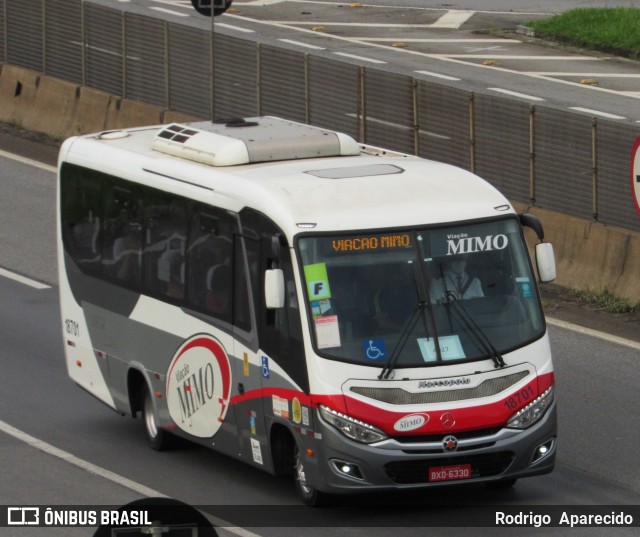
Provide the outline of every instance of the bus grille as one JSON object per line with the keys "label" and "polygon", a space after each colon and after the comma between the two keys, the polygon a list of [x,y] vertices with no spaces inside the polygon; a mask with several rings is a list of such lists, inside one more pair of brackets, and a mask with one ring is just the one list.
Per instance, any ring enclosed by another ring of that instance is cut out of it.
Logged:
{"label": "bus grille", "polygon": [[401,388],[351,387],[350,391],[362,396],[389,404],[400,405],[425,404],[449,402],[479,398],[492,396],[507,389],[529,374],[528,370],[509,375],[486,380],[476,387],[463,389],[441,391],[419,392],[410,392]]}
{"label": "bus grille", "polygon": [[397,461],[386,464],[384,470],[390,479],[399,484],[409,484],[426,483],[429,479],[429,468],[432,467],[465,464],[471,464],[471,478],[478,478],[499,475],[507,469],[513,460],[514,454],[510,452],[497,453],[433,459],[409,461]]}

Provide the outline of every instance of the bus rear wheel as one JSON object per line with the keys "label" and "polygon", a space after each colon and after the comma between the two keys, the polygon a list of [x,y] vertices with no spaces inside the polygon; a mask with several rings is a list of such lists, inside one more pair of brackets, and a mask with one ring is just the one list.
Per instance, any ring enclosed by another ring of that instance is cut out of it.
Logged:
{"label": "bus rear wheel", "polygon": [[326,494],[315,489],[307,483],[303,456],[296,443],[294,450],[294,479],[297,491],[304,504],[310,506],[320,506],[326,503],[328,498]]}
{"label": "bus rear wheel", "polygon": [[171,448],[173,444],[173,439],[172,435],[158,426],[159,421],[153,403],[151,391],[145,388],[143,398],[143,419],[146,437],[150,448],[157,451],[163,451]]}

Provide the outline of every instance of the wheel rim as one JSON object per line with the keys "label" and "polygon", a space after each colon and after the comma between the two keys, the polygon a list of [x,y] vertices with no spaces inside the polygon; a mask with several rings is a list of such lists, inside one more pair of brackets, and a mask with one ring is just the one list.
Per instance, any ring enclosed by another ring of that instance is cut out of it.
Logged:
{"label": "wheel rim", "polygon": [[145,425],[148,433],[151,438],[155,438],[158,433],[158,429],[153,411],[153,407],[150,395],[148,392],[145,396],[144,411],[144,415]]}

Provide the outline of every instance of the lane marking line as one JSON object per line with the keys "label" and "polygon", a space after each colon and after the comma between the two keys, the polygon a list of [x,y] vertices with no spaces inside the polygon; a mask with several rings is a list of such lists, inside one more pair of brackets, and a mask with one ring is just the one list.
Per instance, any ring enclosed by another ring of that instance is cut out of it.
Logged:
{"label": "lane marking line", "polygon": [[[556,83],[563,84],[592,91],[596,91],[633,98],[636,97],[633,95],[627,95],[623,92],[595,86],[588,86],[573,82],[556,78],[529,74],[523,72],[496,66],[487,66],[450,57],[446,55],[434,55],[406,48],[393,48],[383,44],[372,42],[368,42],[355,38],[333,35],[329,33],[323,33],[322,36],[327,38],[349,42],[349,43],[358,42],[371,47],[399,52],[424,57],[486,69],[498,70],[504,72],[517,75],[522,75],[531,78],[536,78]],[[261,25],[273,26],[285,29],[312,34],[318,36],[317,32],[313,32],[312,30],[291,25],[287,22],[277,23],[274,21],[267,21],[241,15],[229,14],[228,12],[225,17],[239,19]]]}
{"label": "lane marking line", "polygon": [[[192,4],[190,0],[149,0],[152,2],[169,5],[180,8],[184,8],[189,10],[193,10]],[[118,0],[121,1],[123,0]]]}
{"label": "lane marking line", "polygon": [[[541,76],[522,71],[518,71],[498,66],[488,66],[481,63],[470,62],[444,55],[433,55],[421,53],[406,48],[400,49],[382,46],[391,50],[412,54],[415,54],[436,59],[447,62],[484,69],[489,69],[503,72],[515,75],[522,75],[528,77],[566,85],[591,91],[603,92],[620,96],[635,97],[631,95],[625,95],[625,93],[618,90],[614,90],[591,85],[586,85],[575,82],[554,77]],[[370,46],[380,46],[382,45],[370,44]]]}
{"label": "lane marking line", "polygon": [[243,7],[248,6],[265,6],[272,5],[280,3],[287,1],[288,0],[255,0],[245,3],[239,3],[238,5]]}
{"label": "lane marking line", "polygon": [[228,29],[246,33],[255,33],[255,30],[245,28],[227,24],[225,23],[215,23],[215,27],[218,28],[226,28]]}
{"label": "lane marking line", "polygon": [[449,10],[437,20],[437,21],[430,25],[432,28],[453,29],[458,29],[474,15],[474,11],[453,10]]}
{"label": "lane marking line", "polygon": [[[129,479],[76,456],[35,437],[0,420],[0,431],[5,433],[23,442],[31,447],[48,454],[83,470],[117,484],[145,497],[157,497],[168,498],[165,494]],[[211,515],[207,514],[217,527],[235,534],[241,537],[260,537],[259,535],[239,527],[235,527],[228,522]]]}
{"label": "lane marking line", "polygon": [[634,74],[624,73],[618,74],[604,73],[600,73],[566,72],[549,72],[527,71],[523,71],[523,73],[532,75],[547,76],[564,76],[568,77],[572,76],[581,77],[588,77],[611,78],[640,78],[640,74]]}
{"label": "lane marking line", "polygon": [[150,9],[156,11],[176,16],[183,17],[189,17],[189,14],[185,13],[177,12],[169,9],[158,7],[150,7]]}
{"label": "lane marking line", "polygon": [[5,158],[12,160],[38,168],[53,173],[57,173],[57,168],[53,166],[25,157],[12,153],[0,150],[0,157]]}
{"label": "lane marking line", "polygon": [[298,46],[316,50],[326,50],[324,47],[313,45],[306,43],[288,39],[278,39],[278,41]]}
{"label": "lane marking line", "polygon": [[346,57],[363,61],[379,64],[386,64],[387,62],[385,61],[369,58],[342,52],[333,52],[332,54],[344,57]]}
{"label": "lane marking line", "polygon": [[[356,23],[332,21],[318,21],[314,22],[310,21],[298,21],[276,20],[274,21],[262,21],[263,23],[268,24],[272,23],[281,26],[293,25],[293,27],[298,26],[333,26],[361,28],[393,28],[418,29],[431,28],[431,24],[414,24],[392,23]],[[250,20],[249,18],[243,17],[239,17],[246,20]]]}
{"label": "lane marking line", "polygon": [[502,59],[525,60],[533,60],[537,61],[541,60],[560,61],[587,61],[594,60],[603,61],[596,58],[566,56],[537,56],[515,55],[483,54],[430,54],[431,57],[444,57],[460,59],[482,59],[489,55],[491,59]]}
{"label": "lane marking line", "polygon": [[417,43],[427,43],[444,44],[451,43],[455,44],[462,43],[497,43],[520,44],[522,41],[507,39],[468,39],[464,38],[460,39],[449,39],[427,38],[405,38],[401,37],[391,38],[386,37],[382,38],[366,37],[360,37],[356,38],[351,38],[367,42],[394,42],[399,41]]}
{"label": "lane marking line", "polygon": [[547,324],[593,337],[612,343],[628,347],[640,351],[640,342],[638,342],[585,327],[551,317],[546,317]]}
{"label": "lane marking line", "polygon": [[612,114],[600,111],[590,109],[581,107],[570,107],[571,110],[573,110],[590,114],[603,117],[610,119],[619,119],[623,120],[627,117]]}
{"label": "lane marking line", "polygon": [[512,96],[535,101],[545,101],[545,99],[540,97],[534,96],[501,88],[490,87],[486,89],[493,91]]}
{"label": "lane marking line", "polygon": [[17,282],[31,287],[39,290],[46,289],[50,289],[51,286],[42,283],[20,275],[2,268],[0,268],[0,276],[2,276]]}
{"label": "lane marking line", "polygon": [[48,443],[30,435],[0,420],[0,430],[36,449],[53,456],[90,473],[106,479],[131,490],[146,497],[167,497],[167,496],[155,490],[138,483],[73,455]]}
{"label": "lane marking line", "polygon": [[[369,9],[383,9],[433,11],[439,12],[444,11],[442,7],[428,7],[388,5],[366,5],[362,7]],[[519,16],[524,13],[528,16],[549,16],[553,14],[549,12],[528,12],[506,11],[491,11],[475,10],[474,13],[497,14],[504,15]],[[292,3],[337,6],[345,5],[334,1],[314,0],[283,0]],[[240,1],[236,2],[238,6],[252,5],[258,5],[256,0],[245,3]],[[183,2],[191,6],[190,0],[173,0],[177,2]],[[154,1],[172,1],[170,0],[151,0]]]}
{"label": "lane marking line", "polygon": [[442,79],[452,81],[459,81],[462,79],[451,76],[433,72],[421,70],[419,71],[413,71],[418,74],[422,74],[428,76]]}

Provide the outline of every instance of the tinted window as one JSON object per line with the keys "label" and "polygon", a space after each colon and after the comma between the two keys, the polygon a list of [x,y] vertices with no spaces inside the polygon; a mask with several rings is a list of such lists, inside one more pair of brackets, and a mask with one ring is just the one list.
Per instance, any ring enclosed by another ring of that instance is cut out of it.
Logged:
{"label": "tinted window", "polygon": [[126,287],[168,301],[188,306],[229,322],[234,322],[247,331],[251,325],[246,263],[238,230],[238,216],[226,210],[201,204],[189,199],[66,163],[62,168],[61,191],[61,230],[65,250],[85,273],[116,281]]}

